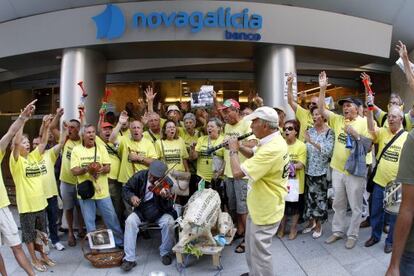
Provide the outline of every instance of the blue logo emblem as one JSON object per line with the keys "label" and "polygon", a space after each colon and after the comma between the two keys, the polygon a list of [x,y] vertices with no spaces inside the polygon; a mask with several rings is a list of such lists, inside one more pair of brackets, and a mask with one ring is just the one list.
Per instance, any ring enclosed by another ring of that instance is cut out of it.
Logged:
{"label": "blue logo emblem", "polygon": [[103,12],[93,17],[92,18],[96,24],[97,34],[97,39],[107,39],[112,40],[121,37],[125,31],[126,25],[125,18],[120,8],[112,4],[108,4]]}

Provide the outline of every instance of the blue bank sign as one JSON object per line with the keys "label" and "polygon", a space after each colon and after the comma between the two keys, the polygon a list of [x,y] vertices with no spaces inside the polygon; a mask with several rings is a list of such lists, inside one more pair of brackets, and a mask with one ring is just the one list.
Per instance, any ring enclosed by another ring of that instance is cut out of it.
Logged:
{"label": "blue bank sign", "polygon": [[[236,13],[232,13],[231,8],[220,7],[215,11],[204,13],[200,11],[195,11],[190,13],[182,11],[168,13],[162,12],[152,12],[147,14],[140,12],[133,14],[132,21],[132,27],[142,29],[156,29],[162,26],[166,27],[185,28],[189,28],[192,33],[197,33],[201,32],[206,28],[217,28],[224,29],[224,38],[227,40],[236,40],[259,41],[262,36],[256,32],[262,28],[262,16],[257,14],[249,14],[249,9],[244,9],[240,12]],[[108,4],[103,12],[92,18],[96,24],[97,32],[97,39],[107,39],[111,40],[119,38],[124,34],[126,27],[126,19],[121,9],[113,4]]]}

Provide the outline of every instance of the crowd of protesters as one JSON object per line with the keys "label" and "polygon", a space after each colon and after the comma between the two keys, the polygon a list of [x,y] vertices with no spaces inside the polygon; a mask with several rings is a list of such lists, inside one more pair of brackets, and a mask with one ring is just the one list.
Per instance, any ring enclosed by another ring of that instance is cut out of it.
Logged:
{"label": "crowd of protesters", "polygon": [[[174,241],[174,222],[180,210],[173,205],[184,206],[200,183],[219,192],[222,202],[222,208],[231,214],[237,229],[235,240],[239,240],[234,252],[243,254],[246,249],[245,233],[249,209],[246,201],[250,188],[248,174],[234,175],[235,170],[231,160],[234,152],[226,146],[210,154],[207,150],[223,143],[232,137],[249,136],[237,145],[240,164],[252,157],[262,141],[253,135],[250,122],[244,118],[266,103],[257,95],[251,95],[249,106],[242,108],[237,100],[229,99],[220,104],[214,95],[214,105],[209,109],[191,109],[189,104],[166,106],[166,111],[154,109],[156,92],[149,86],[145,92],[147,104],[139,103],[144,108],[137,113],[132,103],[116,117],[112,112],[98,111],[103,115],[96,126],[88,124],[83,107],[80,118],[60,122],[65,110],[58,108],[55,115],[45,115],[38,136],[30,139],[22,130],[35,111],[36,100],[27,105],[0,141],[0,160],[4,157],[7,147],[11,145],[9,166],[16,189],[16,196],[22,234],[20,239],[16,225],[8,208],[9,200],[0,174],[0,230],[3,242],[11,247],[20,266],[30,275],[34,275],[33,268],[42,272],[57,264],[43,252],[38,257],[35,250],[35,241],[39,231],[47,233],[55,249],[60,251],[66,249],[58,235],[58,203],[61,199],[68,230],[67,246],[75,246],[79,238],[96,230],[97,208],[104,224],[113,231],[116,246],[125,250],[126,256],[121,268],[129,272],[136,264],[136,237],[143,222],[157,222],[162,228],[162,239],[160,249],[161,262],[165,265],[171,264]],[[411,149],[413,137],[411,130],[414,123],[414,109],[404,114],[403,102],[398,94],[392,92],[386,112],[376,106],[374,98],[366,90],[364,99],[348,97],[337,101],[342,110],[336,114],[325,106],[325,93],[329,79],[324,71],[319,74],[319,96],[311,97],[308,107],[295,101],[292,87],[294,75],[290,74],[287,80],[287,103],[294,110],[295,118],[285,119],[287,115],[283,106],[273,107],[278,117],[276,128],[285,138],[289,160],[287,175],[290,190],[276,236],[282,240],[287,232],[289,241],[295,239],[299,233],[312,235],[315,240],[322,236],[324,228],[331,227],[332,233],[324,242],[328,244],[344,239],[346,249],[355,248],[361,224],[372,226],[371,237],[364,243],[367,248],[380,242],[384,226],[389,225],[384,247],[384,253],[394,252],[388,273],[393,274],[401,264],[401,271],[413,271],[414,241],[412,224],[413,176],[411,167],[412,150],[403,150],[404,144]],[[173,196],[164,190],[158,195],[147,189],[171,169],[191,174],[189,196]],[[384,189],[398,178],[403,182],[402,218],[385,213],[383,205]],[[414,94],[414,76],[404,44],[398,43],[397,49],[403,61],[407,80]],[[89,182],[93,185],[94,194],[88,198],[80,197],[78,185]],[[334,212],[331,225],[327,225],[329,202],[327,189],[331,186],[333,190],[332,208]],[[78,238],[74,230],[74,210],[77,211]],[[27,246],[31,261],[26,257],[21,245],[21,240]],[[0,273],[6,274],[5,265],[0,255]],[[370,82],[369,74],[362,73],[361,79]],[[298,226],[301,222],[305,224],[301,233]],[[407,169],[401,170],[402,159],[407,160],[403,166]],[[346,218],[350,210],[350,221]]]}

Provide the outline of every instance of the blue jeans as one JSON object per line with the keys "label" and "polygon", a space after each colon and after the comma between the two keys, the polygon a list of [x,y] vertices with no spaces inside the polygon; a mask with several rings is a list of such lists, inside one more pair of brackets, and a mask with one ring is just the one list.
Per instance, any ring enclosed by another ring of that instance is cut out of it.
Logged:
{"label": "blue jeans", "polygon": [[48,205],[46,208],[47,217],[48,221],[48,225],[49,235],[53,245],[60,241],[58,234],[57,220],[58,216],[58,205],[57,196],[53,196],[53,197],[47,199]]}
{"label": "blue jeans", "polygon": [[95,222],[96,216],[96,208],[98,208],[106,226],[113,231],[115,242],[117,246],[123,246],[123,234],[119,222],[118,218],[116,214],[110,197],[100,199],[89,199],[85,200],[79,199],[79,202],[84,220],[86,227],[88,233],[96,230],[96,226]]}
{"label": "blue jeans", "polygon": [[[371,197],[372,197],[372,206],[370,218],[370,223],[372,228],[372,232],[371,236],[375,239],[379,241],[381,238],[384,222],[385,213],[383,205],[384,193],[384,188],[375,183]],[[385,242],[388,246],[393,244],[393,233],[396,220],[396,216],[387,214],[390,227],[390,229]]]}
{"label": "blue jeans", "polygon": [[[136,252],[136,244],[137,236],[139,232],[139,227],[142,223],[140,219],[137,214],[133,212],[128,217],[125,223],[125,227],[124,248],[125,255],[124,260],[132,262],[135,261],[136,257],[135,250]],[[170,254],[174,245],[175,241],[174,234],[174,220],[172,216],[168,214],[164,214],[155,222],[162,228],[161,233],[162,239],[160,249],[160,255],[163,256]]]}
{"label": "blue jeans", "polygon": [[400,261],[400,276],[410,276],[414,275],[414,252],[404,251]]}

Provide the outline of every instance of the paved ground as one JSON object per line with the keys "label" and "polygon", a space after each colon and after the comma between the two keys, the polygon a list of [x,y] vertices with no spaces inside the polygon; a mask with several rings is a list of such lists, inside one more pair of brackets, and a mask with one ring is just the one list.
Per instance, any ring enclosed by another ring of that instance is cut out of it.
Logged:
{"label": "paved ground", "polygon": [[[273,259],[276,275],[296,276],[303,275],[313,275],[317,276],[330,275],[340,276],[351,275],[373,276],[384,275],[391,256],[383,252],[384,240],[370,248],[365,248],[362,243],[369,238],[370,228],[361,229],[360,238],[356,247],[351,250],[345,249],[343,239],[331,245],[324,244],[324,240],[330,235],[330,220],[324,226],[323,236],[316,240],[312,239],[311,234],[299,235],[296,240],[288,241],[285,237],[282,241],[274,237],[272,247]],[[234,253],[235,244],[224,248],[221,260],[223,268],[220,272],[213,266],[210,256],[203,256],[198,260],[192,257],[188,258],[188,265],[181,273],[177,270],[175,259],[172,265],[168,266],[162,265],[158,253],[158,247],[160,243],[160,233],[151,231],[151,239],[147,240],[139,238],[137,247],[138,261],[137,267],[129,274],[134,275],[147,275],[155,271],[162,271],[169,275],[239,275],[247,271],[247,267],[244,254],[238,254]],[[57,266],[44,273],[38,273],[38,275],[82,275],[86,276],[103,275],[126,275],[120,268],[104,269],[93,268],[83,256],[79,245],[73,248],[67,247],[65,251],[59,252],[53,249],[50,254],[51,258],[57,262]],[[9,248],[2,247],[0,251],[5,261],[8,273],[13,276],[25,275],[23,271],[17,264]],[[66,246],[66,236],[61,232],[63,242]]]}

